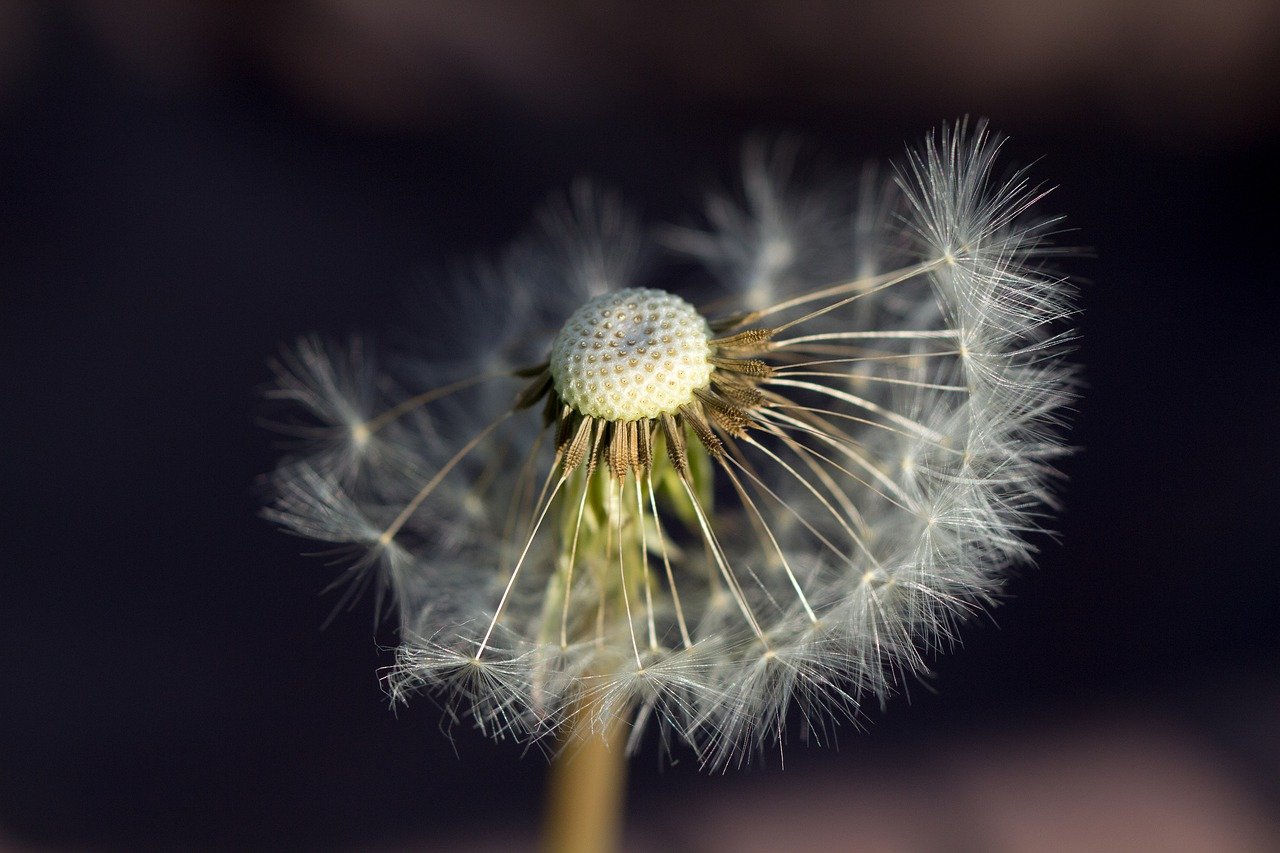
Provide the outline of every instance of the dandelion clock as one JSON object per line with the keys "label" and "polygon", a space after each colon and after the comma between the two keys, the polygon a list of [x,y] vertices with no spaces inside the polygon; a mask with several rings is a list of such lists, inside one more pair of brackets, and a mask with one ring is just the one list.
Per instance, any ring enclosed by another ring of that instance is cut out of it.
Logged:
{"label": "dandelion clock", "polygon": [[[701,224],[644,231],[618,202],[582,186],[543,215],[536,233],[507,252],[459,318],[469,343],[450,361],[425,361],[401,351],[381,369],[364,342],[341,347],[306,338],[280,358],[270,396],[289,403],[288,428],[306,443],[275,470],[268,516],[293,533],[350,549],[350,592],[372,584],[398,617],[400,645],[384,683],[397,701],[425,692],[486,734],[545,744],[555,757],[549,842],[555,849],[598,849],[614,832],[623,756],[654,730],[659,749],[691,750],[708,769],[736,765],[796,728],[821,740],[833,725],[883,698],[952,640],[957,623],[997,599],[1007,567],[1028,560],[1053,498],[1062,404],[1069,398],[1072,371],[1060,360],[1070,341],[1071,288],[1047,266],[1053,221],[1032,208],[1043,194],[1022,172],[1005,175],[986,125],[961,123],[932,135],[883,181],[870,178],[859,188],[791,186],[792,156],[786,146],[748,148],[743,192],[709,200]],[[703,268],[715,292],[682,286],[691,265]]]}

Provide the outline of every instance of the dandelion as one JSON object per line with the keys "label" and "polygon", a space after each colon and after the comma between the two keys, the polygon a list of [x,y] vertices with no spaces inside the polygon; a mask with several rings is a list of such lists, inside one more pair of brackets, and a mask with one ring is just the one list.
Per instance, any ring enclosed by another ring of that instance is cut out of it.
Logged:
{"label": "dandelion", "polygon": [[722,196],[709,201],[706,226],[668,229],[662,242],[679,256],[705,265],[729,295],[701,309],[676,286],[643,274],[644,231],[617,203],[585,188],[544,216],[540,234],[511,250],[480,292],[493,296],[471,317],[465,359],[401,364],[395,385],[380,377],[361,345],[332,349],[307,339],[281,361],[274,395],[297,403],[312,420],[297,433],[313,446],[280,465],[269,516],[297,534],[354,549],[352,588],[374,582],[396,602],[402,641],[386,683],[397,700],[423,689],[441,696],[449,714],[494,736],[536,741],[571,731],[605,742],[623,736],[632,750],[650,727],[664,744],[687,743],[708,768],[743,761],[764,743],[783,740],[792,708],[807,735],[823,739],[836,721],[885,696],[953,640],[956,622],[996,600],[1005,569],[1032,556],[1028,538],[1052,506],[1053,460],[1062,453],[1057,412],[1069,395],[1071,370],[1062,363],[1072,289],[1046,267],[1052,221],[1030,215],[1043,193],[1021,171],[1000,182],[994,172],[998,142],[964,122],[931,135],[889,182],[866,180],[860,193],[789,186],[795,156],[785,147],[749,149],[743,204]]}

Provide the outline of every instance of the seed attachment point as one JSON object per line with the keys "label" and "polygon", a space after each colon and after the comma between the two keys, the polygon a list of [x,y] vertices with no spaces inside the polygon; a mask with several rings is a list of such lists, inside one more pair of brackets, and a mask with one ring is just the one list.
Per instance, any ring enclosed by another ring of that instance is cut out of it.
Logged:
{"label": "seed attachment point", "polygon": [[710,326],[692,305],[675,295],[656,289],[631,288],[600,295],[588,301],[570,316],[553,343],[549,368],[558,397],[580,414],[613,422],[648,420],[675,411],[692,400],[695,391],[707,387],[713,370]]}

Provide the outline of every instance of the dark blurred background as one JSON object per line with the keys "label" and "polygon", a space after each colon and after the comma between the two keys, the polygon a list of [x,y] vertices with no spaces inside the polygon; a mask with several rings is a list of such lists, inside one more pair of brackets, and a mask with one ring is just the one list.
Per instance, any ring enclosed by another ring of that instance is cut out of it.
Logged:
{"label": "dark blurred background", "polygon": [[320,595],[332,571],[259,518],[255,478],[275,464],[276,439],[254,423],[268,358],[298,334],[380,330],[398,322],[404,291],[447,286],[451,269],[498,250],[523,228],[542,199],[582,174],[602,177],[654,219],[693,210],[705,189],[732,177],[745,134],[796,130],[842,164],[896,156],[943,120],[982,115],[1010,136],[1007,155],[1058,187],[1047,204],[1093,252],[1065,264],[1083,281],[1080,355],[1090,386],[1078,409],[1060,541],[1043,538],[1039,568],[1022,571],[995,617],[967,626],[964,649],[936,660],[936,675],[868,715],[869,731],[843,726],[837,749],[793,745],[746,771],[707,777],[688,758],[662,770],[653,744],[632,762],[629,840],[637,849],[1264,850],[1280,844],[1280,575],[1277,568],[1277,281],[1274,165],[1280,152],[1280,5],[1262,0],[1207,3],[975,0],[944,4],[557,2],[553,4],[104,0],[100,2],[0,2],[0,530],[0,845],[21,849],[256,848],[507,849],[534,837],[544,758],[458,728],[448,739],[429,700],[391,712],[376,678],[395,636],[362,606],[320,630],[336,599]]}

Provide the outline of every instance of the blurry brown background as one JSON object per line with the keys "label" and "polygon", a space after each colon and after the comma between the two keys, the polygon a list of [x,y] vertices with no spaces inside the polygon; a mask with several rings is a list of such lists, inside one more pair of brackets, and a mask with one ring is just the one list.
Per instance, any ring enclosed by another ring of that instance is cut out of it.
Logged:
{"label": "blurry brown background", "polygon": [[[1060,541],[1043,538],[1040,567],[1020,573],[993,619],[967,626],[965,648],[936,661],[936,675],[841,731],[838,749],[800,744],[724,777],[699,775],[686,752],[661,771],[653,742],[632,763],[631,846],[667,850],[1263,850],[1280,848],[1280,637],[1275,539],[1277,382],[1274,184],[1265,179],[1280,153],[1280,3],[1245,0],[1218,2],[689,3],[185,2],[0,2],[0,482],[4,497],[0,619],[0,843],[21,849],[258,848],[510,849],[533,838],[544,760],[459,729],[447,740],[430,701],[389,713],[376,678],[395,636],[360,607],[322,632],[330,570],[256,516],[255,477],[274,463],[273,439],[252,422],[268,356],[301,333],[403,328],[402,295],[449,286],[449,272],[507,243],[544,197],[583,173],[605,179],[653,218],[688,215],[706,188],[731,179],[744,135],[798,131],[835,163],[891,158],[943,120],[982,115],[1011,136],[1007,155],[1058,187],[1047,204],[1092,252],[1067,263],[1083,279],[1082,360],[1091,387],[1079,406]],[[430,347],[430,317],[403,335]]]}

